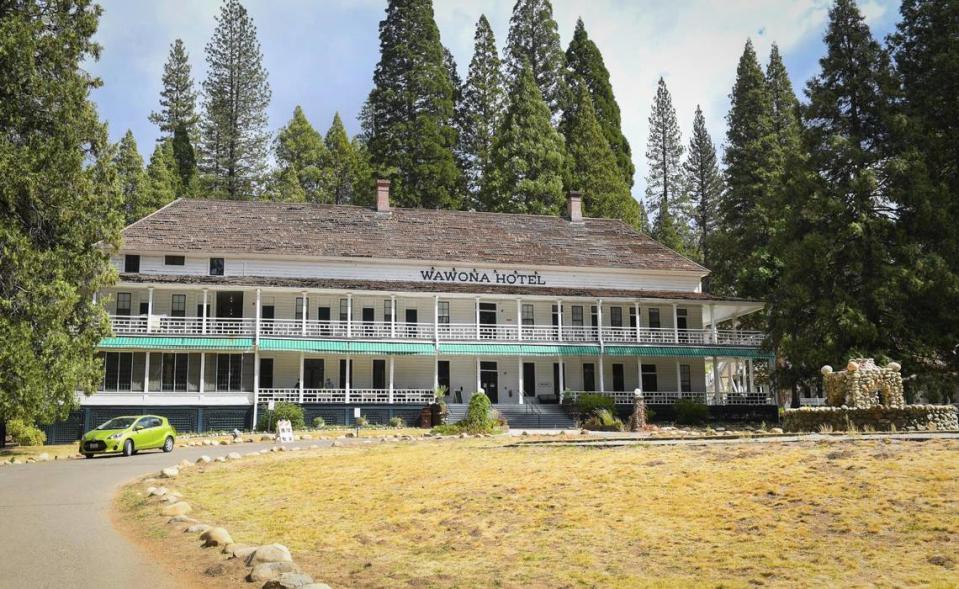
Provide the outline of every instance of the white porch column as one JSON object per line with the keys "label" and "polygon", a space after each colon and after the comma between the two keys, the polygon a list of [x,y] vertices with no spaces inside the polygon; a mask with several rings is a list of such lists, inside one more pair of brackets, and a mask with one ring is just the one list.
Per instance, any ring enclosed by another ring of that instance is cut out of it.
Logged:
{"label": "white porch column", "polygon": [[642,376],[642,359],[641,355],[636,357],[637,363],[637,385],[636,389],[643,393]]}
{"label": "white porch column", "polygon": [[346,388],[345,389],[345,402],[350,403],[351,378],[351,359],[348,355],[346,358],[345,367],[346,372],[345,379]]}
{"label": "white porch column", "polygon": [[255,345],[258,346],[260,339],[261,307],[261,289],[257,288],[256,291],[255,314]]}
{"label": "white porch column", "polygon": [[[150,353],[148,350],[145,354],[144,379],[144,392],[145,394],[149,392],[149,385],[150,363]],[[203,365],[201,362],[200,392],[202,395],[203,389]]]}
{"label": "white porch column", "polygon": [[557,315],[558,341],[563,342],[563,304],[562,300],[558,300],[556,304],[557,304]]}
{"label": "white porch column", "polygon": [[203,291],[202,316],[202,327],[201,325],[202,334],[206,334],[207,332],[208,303],[208,289],[204,288]]}
{"label": "white porch column", "polygon": [[306,324],[308,312],[308,300],[306,291],[302,291],[301,295],[303,303],[302,307],[301,320],[301,334],[304,338],[306,335]]}
{"label": "white porch column", "polygon": [[523,363],[523,358],[518,356],[518,385],[519,403],[520,405],[524,404],[524,386]]}
{"label": "white porch column", "polygon": [[305,355],[302,351],[299,356],[299,377],[298,381],[299,389],[298,393],[299,401],[302,404],[304,400],[305,378]]}
{"label": "white porch column", "polygon": [[[201,359],[199,377],[199,384],[198,388],[199,394],[201,398],[205,391],[205,375],[206,355],[205,351],[200,353]],[[147,356],[147,368],[149,365],[149,356]]]}
{"label": "white porch column", "polygon": [[565,372],[565,361],[561,358],[559,364],[559,403],[562,404],[565,390],[564,374]]}
{"label": "white porch column", "polygon": [[438,354],[434,356],[434,370],[433,387],[434,392],[439,388],[438,373]]}
{"label": "white porch column", "polygon": [[718,344],[718,331],[716,319],[716,315],[715,304],[710,304],[709,307],[710,311],[710,315],[712,343],[714,344]]}
{"label": "white porch column", "polygon": [[[676,388],[677,392],[683,393],[682,392],[681,371],[681,367],[680,360],[677,359],[675,363],[676,371],[676,375],[677,381]],[[679,398],[682,398],[681,394]]]}
{"label": "white porch column", "polygon": [[254,406],[255,408],[258,398],[259,391],[260,369],[260,358],[259,351],[255,349],[254,354],[254,381],[253,386]]}
{"label": "white porch column", "polygon": [[635,324],[635,339],[637,343],[640,342],[641,326],[641,317],[639,303],[638,301],[634,302]]}
{"label": "white porch column", "polygon": [[523,339],[522,330],[522,303],[520,298],[516,298],[516,309],[517,339],[521,341]]}
{"label": "white porch column", "polygon": [[678,305],[674,303],[672,306],[673,314],[673,326],[674,336],[673,343],[678,343],[679,341],[678,334],[679,336],[678,327]]}
{"label": "white porch column", "polygon": [[747,392],[750,393],[754,392],[754,379],[753,362],[752,358],[747,358],[747,371],[748,385]]}
{"label": "white porch column", "polygon": [[602,353],[598,358],[599,376],[599,388],[600,392],[605,392],[604,366],[603,355],[602,357]]}
{"label": "white porch column", "polygon": [[[713,369],[714,387],[714,391],[719,397],[719,393],[721,393],[720,382],[719,362],[717,356],[713,356]],[[718,399],[716,402],[719,403]]]}
{"label": "white porch column", "polygon": [[154,299],[154,288],[149,286],[148,291],[148,298],[147,319],[146,332],[149,333],[152,331],[153,299]]}
{"label": "white porch column", "polygon": [[602,299],[597,300],[597,334],[601,349],[603,346],[603,322],[602,303]]}
{"label": "white porch column", "polygon": [[[434,342],[438,353],[439,339],[439,331],[438,327],[439,323],[438,307],[439,299],[438,295],[434,295],[434,319],[433,323],[434,337]],[[439,384],[434,384],[434,391],[437,385]]]}
{"label": "white porch column", "polygon": [[395,295],[391,295],[391,321],[390,330],[391,338],[396,338],[396,299]]}
{"label": "white porch column", "polygon": [[347,301],[347,338],[352,337],[352,294],[348,294]]}
{"label": "white porch column", "polygon": [[478,296],[475,300],[475,321],[476,339],[479,340],[480,338],[480,300]]}
{"label": "white porch column", "polygon": [[394,382],[395,360],[395,356],[390,355],[389,358],[389,378],[388,401],[391,405],[394,401]]}
{"label": "white porch column", "polygon": [[476,381],[476,386],[475,391],[481,390],[482,382],[481,384],[480,358],[476,357],[475,361]]}

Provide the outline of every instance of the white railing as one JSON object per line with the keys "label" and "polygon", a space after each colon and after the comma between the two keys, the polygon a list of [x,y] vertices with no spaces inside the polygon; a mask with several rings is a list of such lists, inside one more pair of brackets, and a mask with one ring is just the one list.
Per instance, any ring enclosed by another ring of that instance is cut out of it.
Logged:
{"label": "white railing", "polygon": [[[277,401],[313,404],[331,404],[358,403],[385,404],[390,402],[390,393],[388,389],[361,388],[352,389],[334,388],[310,389],[303,389],[302,394],[299,388],[264,388],[259,390],[258,397],[258,402]],[[424,388],[395,388],[392,394],[392,403],[397,404],[431,404],[435,398],[433,389]]]}
{"label": "white railing", "polygon": [[[744,393],[730,392],[691,392],[661,391],[646,391],[642,394],[647,405],[669,405],[681,400],[690,400],[708,405],[775,405],[775,401],[765,393],[761,392]],[[632,405],[635,399],[633,391],[565,391],[564,397],[575,401],[578,396],[584,394],[594,394],[612,398],[615,404],[622,405]]]}
{"label": "white railing", "polygon": [[148,332],[148,320],[145,314],[140,316],[111,316],[110,318],[112,329],[115,334],[144,334]]}

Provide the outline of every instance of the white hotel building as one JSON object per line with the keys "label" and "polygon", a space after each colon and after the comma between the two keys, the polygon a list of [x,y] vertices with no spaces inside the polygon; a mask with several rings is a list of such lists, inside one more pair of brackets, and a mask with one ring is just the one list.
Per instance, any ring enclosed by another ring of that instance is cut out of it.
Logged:
{"label": "white hotel building", "polygon": [[80,400],[81,411],[47,432],[65,439],[114,415],[147,412],[164,413],[181,432],[249,427],[271,399],[303,404],[308,421],[319,414],[329,423],[349,423],[356,406],[375,424],[398,414],[412,423],[433,400],[436,388],[447,387],[453,416],[481,388],[513,424],[527,427],[571,425],[557,401],[589,390],[611,396],[625,413],[639,388],[656,413],[666,417],[677,398],[697,399],[725,416],[775,412],[775,403],[761,377],[771,358],[761,347],[765,334],[738,329],[738,318],[763,308],[760,302],[720,298],[702,292],[701,281],[709,271],[616,220],[582,218],[580,196],[571,193],[566,217],[390,208],[388,182],[379,182],[376,207],[180,199],[124,229],[122,249],[111,256],[120,281],[97,296],[110,315],[114,334],[100,343],[105,369],[100,391]]}

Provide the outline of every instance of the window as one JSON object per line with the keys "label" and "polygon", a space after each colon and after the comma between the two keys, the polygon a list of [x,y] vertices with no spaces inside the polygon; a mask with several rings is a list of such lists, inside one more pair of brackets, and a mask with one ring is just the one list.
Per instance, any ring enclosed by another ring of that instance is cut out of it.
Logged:
{"label": "window", "polygon": [[629,324],[630,328],[636,328],[637,325],[636,320],[637,316],[636,315],[636,309],[634,305],[629,308]]}
{"label": "window", "polygon": [[381,359],[373,359],[372,378],[373,388],[382,390],[386,388],[386,361]]}
{"label": "window", "polygon": [[522,325],[527,326],[534,326],[534,308],[533,304],[522,304],[521,312],[522,314]]}
{"label": "window", "polygon": [[439,301],[437,309],[438,309],[438,324],[448,325],[450,322],[450,303],[447,301]]}
{"label": "window", "polygon": [[643,391],[655,392],[658,391],[658,382],[656,365],[648,364],[643,364],[641,368],[642,378],[642,387]]}
{"label": "window", "polygon": [[691,379],[691,374],[690,365],[686,364],[682,364],[680,367],[680,382],[681,392],[692,392]]}
{"label": "window", "polygon": [[274,388],[274,359],[270,358],[260,358],[260,364],[259,387],[262,389],[269,389]]}
{"label": "window", "polygon": [[444,388],[448,393],[451,389],[450,370],[450,362],[441,360],[437,362],[438,384],[439,386]]}
{"label": "window", "polygon": [[593,305],[590,309],[591,309],[591,327],[595,327],[598,326],[598,311],[597,306]]}
{"label": "window", "polygon": [[131,273],[138,273],[140,270],[140,256],[129,254],[125,256],[124,267],[124,272]]}
{"label": "window", "polygon": [[613,390],[618,392],[625,391],[624,365],[620,363],[614,363],[612,366],[613,386]]}
{"label": "window", "polygon": [[688,329],[688,311],[684,308],[676,308],[676,327],[679,331],[679,339],[681,343],[689,343],[689,334],[686,330]]}
{"label": "window", "polygon": [[583,391],[595,391],[595,368],[593,363],[583,363]]}
{"label": "window", "polygon": [[127,353],[109,352],[104,355],[105,367],[105,375],[102,390],[107,391],[127,391],[132,389],[132,376],[133,354]]}
{"label": "window", "polygon": [[[304,297],[297,297],[295,303],[295,320],[303,320],[304,302]],[[308,308],[307,310],[307,319],[308,317]]]}
{"label": "window", "polygon": [[384,300],[384,322],[391,323],[393,318],[393,306],[391,300]]}
{"label": "window", "polygon": [[185,257],[181,255],[166,255],[164,260],[164,264],[168,266],[185,266]]}
{"label": "window", "polygon": [[610,325],[614,327],[623,327],[623,322],[622,307],[610,307]]}
{"label": "window", "polygon": [[209,274],[212,275],[220,276],[224,275],[224,258],[210,258],[209,269]]}
{"label": "window", "polygon": [[661,328],[660,315],[660,310],[657,308],[649,308],[649,328]]}
{"label": "window", "polygon": [[184,294],[172,294],[171,313],[171,317],[185,317],[186,297]]}
{"label": "window", "polygon": [[583,307],[579,305],[575,305],[571,307],[571,325],[575,327],[583,327]]}
{"label": "window", "polygon": [[162,353],[161,380],[161,391],[187,391],[187,379],[189,359],[189,354]]}
{"label": "window", "polygon": [[116,315],[125,316],[129,316],[131,313],[131,294],[121,292],[117,293],[116,304]]}
{"label": "window", "polygon": [[241,390],[242,359],[242,354],[217,354],[216,381],[217,390],[224,391],[237,391]]}
{"label": "window", "polygon": [[339,306],[340,306],[339,319],[342,323],[348,321],[349,315],[349,311],[350,303],[348,299],[340,299]]}
{"label": "window", "polygon": [[559,310],[558,305],[554,304],[551,307],[552,321],[552,325],[555,327],[559,325]]}

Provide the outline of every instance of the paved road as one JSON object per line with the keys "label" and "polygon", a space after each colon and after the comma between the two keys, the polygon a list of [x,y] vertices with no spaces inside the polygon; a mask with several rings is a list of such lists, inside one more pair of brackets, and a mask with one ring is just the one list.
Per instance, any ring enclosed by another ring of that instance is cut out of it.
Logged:
{"label": "paved road", "polygon": [[[101,589],[148,587],[159,589],[178,589],[175,580],[136,548],[125,541],[112,526],[109,513],[111,502],[119,486],[143,474],[173,465],[185,458],[194,460],[205,453],[213,457],[235,451],[243,453],[268,447],[273,443],[259,443],[217,447],[177,448],[172,454],[150,451],[129,458],[109,456],[88,460],[65,460],[0,468],[0,589],[79,588],[95,587]],[[330,441],[310,441],[286,446],[317,444],[328,445]]]}

